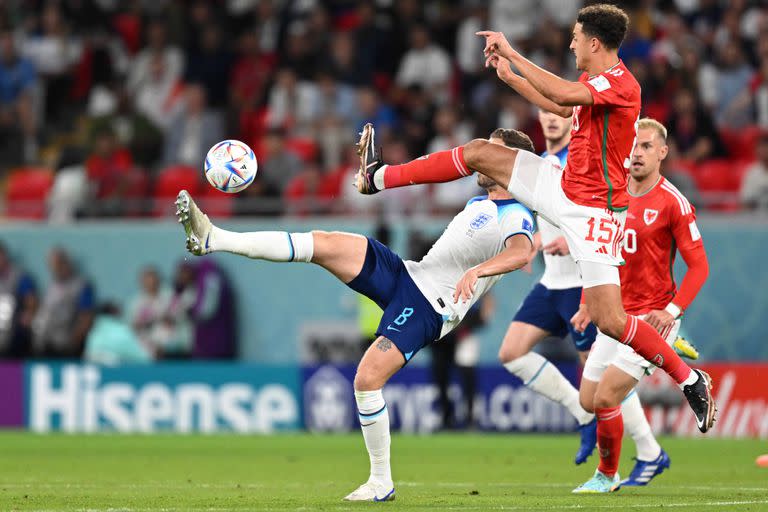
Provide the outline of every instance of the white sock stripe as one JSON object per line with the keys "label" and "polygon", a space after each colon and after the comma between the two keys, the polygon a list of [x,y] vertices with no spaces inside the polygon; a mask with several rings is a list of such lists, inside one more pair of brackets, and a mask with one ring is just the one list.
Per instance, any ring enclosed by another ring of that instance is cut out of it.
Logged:
{"label": "white sock stripe", "polygon": [[630,324],[626,338],[622,341],[628,345],[633,341],[636,328],[636,318],[630,315],[629,320]]}
{"label": "white sock stripe", "polygon": [[459,154],[459,149],[458,146],[455,150],[456,160],[458,164],[462,170],[464,175],[468,177],[471,173],[469,171],[462,162],[460,157]]}
{"label": "white sock stripe", "polygon": [[622,413],[620,407],[619,409],[610,413],[603,415],[597,414],[596,416],[598,421],[605,421],[613,419],[621,415]]}
{"label": "white sock stripe", "polygon": [[452,158],[455,166],[459,173],[464,176],[469,176],[470,173],[466,169],[461,163],[458,152],[458,146],[451,151]]}
{"label": "white sock stripe", "polygon": [[627,335],[624,340],[621,340],[621,342],[627,345],[630,345],[634,339],[637,329],[637,319],[635,316],[629,315],[628,320],[630,324],[629,329]]}

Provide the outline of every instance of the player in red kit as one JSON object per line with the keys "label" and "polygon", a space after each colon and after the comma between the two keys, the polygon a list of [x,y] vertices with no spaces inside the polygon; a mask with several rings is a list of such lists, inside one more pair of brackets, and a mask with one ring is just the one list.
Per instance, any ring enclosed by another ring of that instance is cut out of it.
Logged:
{"label": "player in red kit", "polygon": [[[498,76],[530,101],[545,110],[567,117],[573,115],[573,133],[565,170],[532,153],[508,148],[477,139],[448,151],[434,153],[402,165],[385,165],[374,143],[372,125],[364,127],[358,147],[362,162],[355,182],[360,193],[371,194],[384,189],[414,184],[453,181],[477,171],[489,177],[512,193],[516,199],[562,230],[582,278],[584,299],[592,320],[602,332],[631,347],[646,359],[663,368],[680,386],[696,416],[699,429],[704,433],[713,425],[716,410],[709,375],[686,365],[650,324],[626,313],[622,306],[618,266],[622,265],[621,246],[629,197],[626,191],[627,172],[636,134],[635,127],[640,111],[640,86],[618,57],[618,50],[628,29],[628,16],[620,9],[612,5],[600,4],[581,9],[575,22],[571,47],[576,57],[576,66],[585,73],[576,83],[564,80],[540,68],[515,51],[500,32],[480,32],[486,39],[486,63],[496,69]],[[516,68],[520,75],[511,72],[510,65]]]}
{"label": "player in red kit", "polygon": [[[638,137],[631,164],[628,192],[631,196],[624,236],[624,256],[627,264],[620,269],[623,304],[627,313],[645,319],[671,345],[676,338],[682,313],[691,304],[708,276],[708,262],[702,239],[696,224],[695,210],[685,197],[660,174],[661,163],[668,153],[666,128],[655,120],[643,119],[638,124]],[[635,387],[642,376],[651,373],[654,367],[626,345],[618,344],[603,333],[599,333],[584,367],[580,396],[582,406],[587,410],[601,411],[597,416],[597,434],[600,457],[598,469],[592,479],[573,491],[577,493],[611,492],[623,485],[644,485],[671,465],[669,457],[656,441],[646,420],[632,422],[634,428],[643,432],[632,432],[638,447],[637,463],[629,478],[622,482],[617,474],[624,426],[621,403],[632,396]],[[687,265],[687,271],[679,290],[673,278],[673,265],[678,250]],[[586,327],[589,318],[577,315],[574,319],[575,329]]]}

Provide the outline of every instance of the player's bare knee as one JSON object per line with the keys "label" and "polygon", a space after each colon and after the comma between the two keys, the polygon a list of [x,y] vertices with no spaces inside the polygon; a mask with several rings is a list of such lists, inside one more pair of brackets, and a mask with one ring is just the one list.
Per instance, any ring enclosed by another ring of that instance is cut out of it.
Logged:
{"label": "player's bare knee", "polygon": [[581,407],[586,411],[590,413],[594,413],[594,396],[580,395],[579,400]]}
{"label": "player's bare knee", "polygon": [[464,161],[470,168],[475,169],[481,166],[483,158],[483,150],[491,143],[487,140],[483,139],[473,139],[463,146],[463,155]]}
{"label": "player's bare knee", "polygon": [[[579,389],[579,401],[582,408],[586,411],[591,413],[594,412],[594,402],[595,394],[594,387],[588,390],[583,387]],[[586,381],[582,380],[582,384]]]}
{"label": "player's bare knee", "polygon": [[594,409],[603,408],[610,408],[619,406],[621,404],[621,400],[614,391],[613,389],[604,389],[598,388],[595,394],[594,399]]}
{"label": "player's bare knee", "polygon": [[373,391],[382,387],[382,386],[371,372],[365,369],[358,368],[354,380],[354,389],[357,391]]}
{"label": "player's bare knee", "polygon": [[510,343],[503,343],[499,350],[498,357],[501,363],[502,364],[506,364],[515,360],[525,355],[528,352],[526,351],[516,344]]}
{"label": "player's bare knee", "polygon": [[622,337],[626,320],[626,315],[610,312],[596,312],[593,316],[591,313],[592,320],[596,327],[603,333],[614,339],[619,339]]}

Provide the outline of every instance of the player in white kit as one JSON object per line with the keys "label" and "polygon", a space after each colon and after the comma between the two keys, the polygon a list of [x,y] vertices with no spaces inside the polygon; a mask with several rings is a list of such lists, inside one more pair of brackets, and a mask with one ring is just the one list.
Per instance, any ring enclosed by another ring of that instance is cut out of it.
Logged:
{"label": "player in white kit", "polygon": [[[389,416],[382,392],[383,385],[423,347],[438,340],[456,326],[475,302],[506,273],[521,268],[529,262],[532,252],[534,221],[530,211],[512,198],[508,191],[483,175],[478,175],[478,184],[488,192],[488,196],[473,198],[453,220],[422,261],[404,261],[387,247],[374,239],[351,233],[313,231],[308,233],[268,232],[234,233],[217,228],[199,209],[186,191],[180,192],[176,202],[179,220],[185,228],[187,249],[197,256],[223,250],[252,258],[280,262],[311,262],[323,267],[352,289],[370,298],[384,310],[376,340],[365,353],[358,367],[354,382],[355,396],[362,430],[371,465],[369,480],[344,498],[351,501],[389,501],[396,497],[390,467]],[[502,135],[507,145],[532,151],[533,145],[527,136],[515,130],[503,130]]]}

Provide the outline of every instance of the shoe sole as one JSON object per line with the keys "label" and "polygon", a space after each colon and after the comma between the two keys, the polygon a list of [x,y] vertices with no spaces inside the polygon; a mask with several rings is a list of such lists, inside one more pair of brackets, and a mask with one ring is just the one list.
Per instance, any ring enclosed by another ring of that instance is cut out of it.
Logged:
{"label": "shoe sole", "polygon": [[580,490],[574,489],[571,494],[606,494],[618,491],[622,485],[618,484],[610,488],[610,490],[606,491],[584,490]]}
{"label": "shoe sole", "polygon": [[710,376],[705,372],[701,370],[697,370],[701,376],[705,379],[708,403],[708,407],[705,425],[706,428],[699,430],[703,433],[706,433],[713,425],[716,420],[716,414],[718,410],[714,398],[711,393],[712,387],[712,381]]}
{"label": "shoe sole", "polygon": [[380,499],[376,496],[371,499],[352,499],[348,497],[343,498],[342,501],[351,502],[382,502],[395,501],[396,496],[394,489],[386,495]]}
{"label": "shoe sole", "polygon": [[196,256],[200,256],[203,254],[202,249],[202,242],[193,231],[190,213],[193,200],[186,190],[179,191],[175,202],[176,208],[176,214],[178,221],[184,227],[185,235],[185,244],[187,251]]}
{"label": "shoe sole", "polygon": [[185,233],[188,237],[192,234],[191,229],[191,224],[189,215],[191,198],[186,190],[183,190],[178,193],[175,203],[176,207],[176,216],[179,222],[184,227]]}
{"label": "shoe sole", "polygon": [[360,158],[360,166],[356,177],[356,181],[355,185],[359,192],[365,193],[365,174],[368,164],[368,158],[371,152],[370,149],[374,143],[374,136],[375,134],[373,126],[370,122],[364,125],[364,126],[360,134],[360,138],[356,146],[357,153]]}
{"label": "shoe sole", "polygon": [[699,358],[699,354],[695,347],[689,342],[682,337],[678,337],[673,343],[673,347],[680,357],[685,357],[692,360],[696,360]]}

